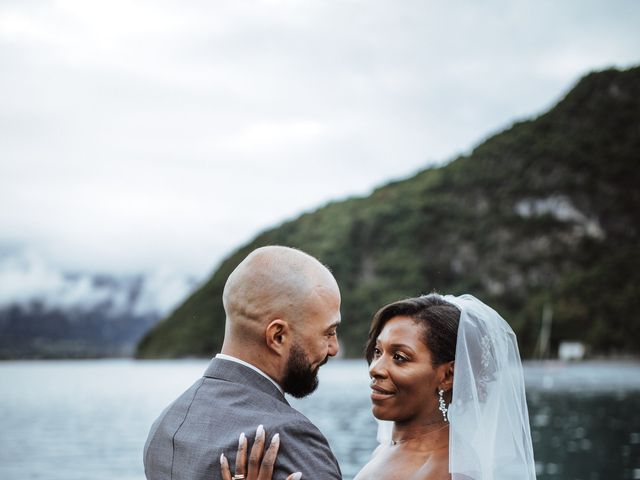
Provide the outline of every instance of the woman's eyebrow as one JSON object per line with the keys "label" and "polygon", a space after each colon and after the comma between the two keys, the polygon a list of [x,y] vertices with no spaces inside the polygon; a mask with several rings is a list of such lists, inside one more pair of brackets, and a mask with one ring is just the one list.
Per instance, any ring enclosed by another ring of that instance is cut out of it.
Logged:
{"label": "woman's eyebrow", "polygon": [[[406,344],[400,343],[393,343],[389,345],[388,344],[387,348],[394,349],[400,349],[409,351],[409,353],[415,354],[415,349],[410,346]],[[380,341],[376,341],[376,346],[380,345]]]}
{"label": "woman's eyebrow", "polygon": [[414,351],[414,349],[410,346],[406,344],[400,343],[395,343],[390,345],[392,348],[408,350],[413,353]]}

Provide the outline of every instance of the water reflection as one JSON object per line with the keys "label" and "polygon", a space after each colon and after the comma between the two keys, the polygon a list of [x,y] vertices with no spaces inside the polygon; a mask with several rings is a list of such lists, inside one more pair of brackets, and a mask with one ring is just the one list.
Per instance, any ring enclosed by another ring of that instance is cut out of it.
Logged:
{"label": "water reflection", "polygon": [[[635,363],[586,363],[578,364],[528,363],[525,368],[532,433],[538,480],[560,480],[640,479],[640,365]],[[295,403],[309,417],[326,433],[340,461],[345,478],[351,478],[366,461],[377,444],[375,438],[377,426],[371,416],[365,382],[357,376],[358,365],[345,362],[340,371],[327,368],[322,375],[323,387],[316,396]]]}
{"label": "water reflection", "polygon": [[582,393],[532,392],[529,396],[529,400],[533,442],[537,464],[538,479],[576,479],[593,480],[618,478],[625,479],[640,479],[640,473],[640,399],[640,392],[613,392],[609,394],[588,392]]}
{"label": "water reflection", "polygon": [[[165,406],[202,374],[207,361],[162,362],[108,361],[80,361],[76,362],[0,362],[0,478],[4,480],[40,479],[55,480],[143,480],[142,449],[150,424]],[[539,480],[640,479],[640,363],[585,363],[573,365],[551,364],[528,364],[525,368],[535,454]],[[340,462],[345,478],[350,479],[365,462],[376,445],[376,425],[370,413],[367,370],[363,361],[332,361],[321,370],[320,389],[308,399],[290,400],[325,432]]]}

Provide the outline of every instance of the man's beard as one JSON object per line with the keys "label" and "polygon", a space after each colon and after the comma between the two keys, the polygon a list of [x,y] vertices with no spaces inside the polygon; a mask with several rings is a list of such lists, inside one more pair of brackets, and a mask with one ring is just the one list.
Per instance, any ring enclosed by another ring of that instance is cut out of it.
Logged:
{"label": "man's beard", "polygon": [[296,344],[294,344],[291,349],[282,386],[284,391],[297,398],[305,397],[315,391],[318,386],[319,381],[317,376],[320,367],[328,361],[328,357],[314,369],[310,363],[308,357],[303,349]]}

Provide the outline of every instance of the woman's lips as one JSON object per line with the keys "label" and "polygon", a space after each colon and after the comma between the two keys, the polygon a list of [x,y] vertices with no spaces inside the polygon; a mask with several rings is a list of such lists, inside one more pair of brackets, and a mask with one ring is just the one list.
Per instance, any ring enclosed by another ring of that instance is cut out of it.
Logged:
{"label": "woman's lips", "polygon": [[384,389],[376,385],[371,385],[371,392],[370,396],[372,400],[384,400],[389,398],[395,395],[395,392]]}

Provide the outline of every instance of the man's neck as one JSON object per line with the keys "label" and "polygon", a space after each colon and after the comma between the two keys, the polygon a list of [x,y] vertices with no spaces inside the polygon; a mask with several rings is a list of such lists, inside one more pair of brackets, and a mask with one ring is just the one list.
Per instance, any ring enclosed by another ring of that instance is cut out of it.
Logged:
{"label": "man's neck", "polygon": [[216,358],[220,358],[226,360],[233,361],[237,363],[241,364],[255,371],[263,376],[273,383],[283,394],[284,392],[279,382],[270,375],[262,368],[251,361],[247,359],[228,353],[223,348],[222,352],[216,355]]}

